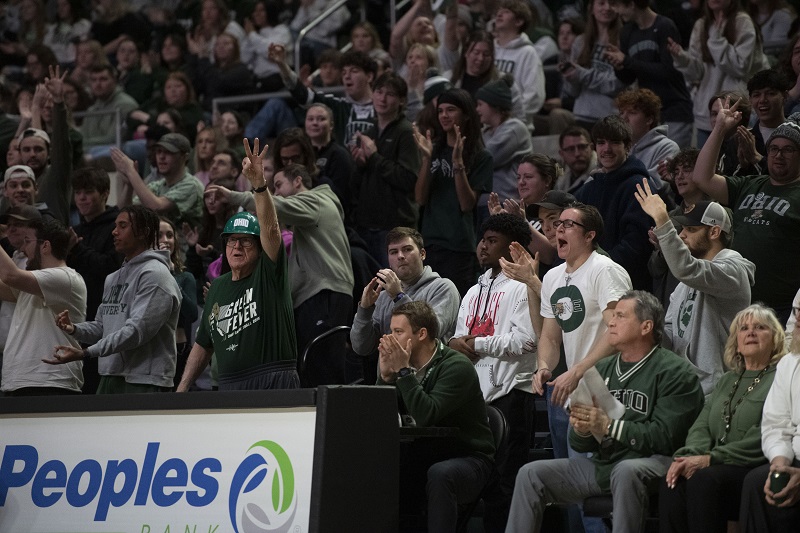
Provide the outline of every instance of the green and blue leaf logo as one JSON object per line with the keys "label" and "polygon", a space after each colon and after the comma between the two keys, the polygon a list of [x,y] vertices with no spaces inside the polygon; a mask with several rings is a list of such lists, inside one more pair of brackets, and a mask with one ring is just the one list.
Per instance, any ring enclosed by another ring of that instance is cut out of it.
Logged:
{"label": "green and blue leaf logo", "polygon": [[236,533],[287,533],[292,526],[297,510],[297,497],[295,486],[294,470],[289,456],[281,446],[273,441],[265,440],[254,443],[248,450],[248,455],[239,466],[233,476],[229,496],[229,513],[232,526]]}

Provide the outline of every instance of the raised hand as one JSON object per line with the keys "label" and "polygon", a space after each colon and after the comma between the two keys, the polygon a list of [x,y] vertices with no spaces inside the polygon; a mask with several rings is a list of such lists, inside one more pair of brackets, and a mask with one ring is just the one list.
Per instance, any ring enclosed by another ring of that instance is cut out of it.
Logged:
{"label": "raised hand", "polygon": [[529,286],[536,286],[538,279],[538,272],[539,266],[538,251],[535,257],[531,257],[527,250],[517,242],[512,242],[509,249],[513,261],[508,261],[503,258],[500,259],[500,265],[503,272],[506,276]]}
{"label": "raised hand", "polygon": [[110,153],[112,161],[118,173],[123,176],[126,181],[129,181],[129,176],[137,173],[135,165],[132,159],[131,159],[119,149],[115,147],[112,147]]}
{"label": "raised hand", "polygon": [[666,206],[661,197],[651,192],[647,178],[643,178],[642,183],[636,185],[637,190],[634,196],[641,206],[644,212],[650,216],[655,222],[657,227],[663,225],[669,218]]}
{"label": "raised hand", "polygon": [[724,99],[717,99],[720,103],[720,109],[716,119],[715,129],[722,132],[726,137],[728,132],[736,128],[741,121],[742,115],[738,109],[742,99],[737,100],[733,105],[731,105],[729,96]]}
{"label": "raised hand", "polygon": [[60,73],[60,65],[49,65],[49,77],[46,77],[44,83],[45,87],[52,97],[54,103],[58,104],[63,102],[63,82],[69,72],[65,69],[63,73]]}
{"label": "raised hand", "polygon": [[286,50],[284,46],[280,44],[274,43],[270,43],[267,53],[267,59],[275,63],[286,63]]}
{"label": "raised hand", "polygon": [[266,180],[264,176],[263,164],[263,160],[266,155],[269,145],[265,145],[263,149],[259,153],[260,140],[257,138],[254,139],[252,151],[248,139],[244,137],[243,142],[245,149],[246,156],[243,160],[243,173],[250,183],[253,188],[259,188],[266,185]]}
{"label": "raised hand", "polygon": [[456,123],[454,126],[454,130],[456,138],[452,154],[452,159],[453,165],[463,165],[463,153],[465,138],[461,135],[461,131],[459,126]]}
{"label": "raised hand", "polygon": [[503,212],[503,208],[500,202],[499,195],[495,192],[491,192],[488,199],[487,204],[488,209],[490,215],[495,215]]}
{"label": "raised hand", "polygon": [[430,129],[428,130],[424,136],[420,131],[415,123],[413,126],[413,133],[414,139],[423,158],[431,159],[433,147],[432,140]]}
{"label": "raised hand", "polygon": [[182,225],[182,231],[184,239],[189,247],[195,246],[198,242],[199,237],[198,228],[192,226],[185,221]]}
{"label": "raised hand", "polygon": [[524,221],[525,217],[525,203],[521,198],[519,202],[510,198],[505,200],[503,204],[504,212],[522,218]]}

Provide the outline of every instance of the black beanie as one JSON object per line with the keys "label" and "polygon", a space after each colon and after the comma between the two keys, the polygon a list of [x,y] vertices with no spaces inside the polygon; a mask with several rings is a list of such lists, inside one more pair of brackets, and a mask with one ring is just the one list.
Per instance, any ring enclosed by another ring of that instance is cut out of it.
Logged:
{"label": "black beanie", "polygon": [[510,81],[507,77],[503,77],[497,80],[489,82],[482,86],[476,93],[475,99],[484,101],[486,103],[501,110],[509,111],[512,107],[512,97],[510,85]]}

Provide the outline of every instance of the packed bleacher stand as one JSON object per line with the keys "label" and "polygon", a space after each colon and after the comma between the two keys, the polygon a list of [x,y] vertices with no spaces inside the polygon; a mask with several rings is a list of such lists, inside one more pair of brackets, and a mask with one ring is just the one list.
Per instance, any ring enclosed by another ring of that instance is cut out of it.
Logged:
{"label": "packed bleacher stand", "polygon": [[[442,2],[411,0],[401,6],[377,0],[171,0],[0,0],[0,191],[0,243],[15,264],[74,269],[86,284],[86,323],[60,315],[53,336],[71,339],[48,360],[55,365],[86,356],[84,393],[103,392],[288,387],[307,382],[297,362],[318,334],[335,326],[352,326],[352,346],[326,341],[335,363],[312,372],[341,380],[345,357],[364,357],[366,378],[402,388],[414,386],[408,371],[377,364],[382,335],[404,336],[390,327],[394,310],[418,298],[429,302],[440,321],[438,334],[460,333],[451,345],[475,362],[484,398],[495,402],[511,389],[539,390],[546,398],[559,458],[590,449],[598,442],[595,486],[554,499],[573,502],[605,488],[616,459],[664,455],[652,472],[663,478],[661,514],[692,505],[698,471],[718,482],[717,470],[766,466],[789,475],[788,504],[777,508],[771,490],[742,504],[740,531],[762,531],[799,514],[800,469],[790,447],[776,451],[776,423],[800,439],[795,411],[769,412],[770,438],[759,450],[760,431],[735,436],[750,447],[733,458],[724,442],[732,420],[758,428],[761,401],[774,410],[788,400],[766,398],[782,341],[775,333],[771,348],[759,339],[778,322],[794,329],[800,270],[793,267],[800,253],[800,99],[800,36],[796,0],[482,0]],[[577,400],[568,431],[562,404],[595,362],[621,379],[614,394],[670,394],[636,374],[639,389],[625,387],[625,375],[663,355],[662,344],[690,364],[709,402],[697,422],[645,449],[630,442],[653,437],[638,425],[659,412],[638,404],[617,418]],[[6,350],[2,391],[25,394],[12,348],[21,344],[5,326],[26,306],[0,303],[0,334]],[[422,286],[434,277],[462,296],[463,321],[441,324],[440,306]],[[627,281],[610,292],[581,279],[588,259],[599,279],[622,277],[657,298],[623,294]],[[513,311],[525,326],[502,324],[499,292],[507,277],[517,281]],[[531,235],[510,248],[500,213],[524,223]],[[507,531],[533,530],[542,518],[536,506],[508,523]],[[0,294],[20,284],[17,265],[0,260]],[[524,339],[524,349],[489,345],[507,326]],[[126,295],[117,277],[142,275],[149,288]],[[594,531],[599,525],[568,510],[569,529]],[[723,344],[731,323],[740,325],[730,336],[742,348],[727,361]],[[514,497],[530,496],[530,484],[535,468],[524,469]],[[43,241],[65,231],[70,240],[66,256]],[[647,315],[667,310],[666,338],[648,329],[663,324]],[[55,376],[45,393],[77,390],[77,379],[63,387]],[[489,501],[493,518],[507,514],[510,501]],[[482,375],[494,357],[512,371]],[[504,450],[498,450],[507,497],[511,490]],[[102,318],[110,305],[133,306],[110,320]],[[759,310],[736,314],[757,301],[773,308],[775,315]],[[735,505],[716,514],[727,522],[739,519]],[[591,340],[574,341],[588,320],[593,325]],[[67,227],[53,228],[37,219],[32,210]],[[424,389],[426,371],[412,367],[414,377]],[[261,347],[246,354],[233,338]],[[143,371],[150,352],[158,369]],[[51,291],[22,284],[38,297]],[[486,531],[504,530],[490,517]],[[671,520],[666,528],[682,530],[684,523]]]}

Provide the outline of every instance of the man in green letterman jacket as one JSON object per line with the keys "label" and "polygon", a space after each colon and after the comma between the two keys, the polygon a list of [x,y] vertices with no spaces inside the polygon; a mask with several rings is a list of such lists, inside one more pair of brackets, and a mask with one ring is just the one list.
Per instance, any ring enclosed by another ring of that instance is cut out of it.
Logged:
{"label": "man in green letterman jacket", "polygon": [[408,503],[421,493],[421,487],[426,486],[428,531],[455,531],[458,515],[458,506],[476,500],[493,472],[495,447],[477,374],[472,363],[462,354],[443,345],[438,338],[438,319],[430,305],[422,301],[415,301],[393,308],[389,335],[383,335],[379,345],[379,385],[392,385],[396,388],[401,410],[412,416],[418,427],[440,426],[460,428],[456,437],[429,440],[412,450],[405,450],[411,461],[401,461],[401,511],[413,507]]}
{"label": "man in green letterman jacket", "polygon": [[570,411],[570,446],[578,452],[593,452],[590,458],[579,457],[534,462],[524,466],[518,474],[506,533],[539,531],[545,504],[550,503],[577,503],[588,497],[611,492],[613,499],[613,529],[614,533],[643,531],[647,511],[651,482],[665,475],[671,461],[671,454],[683,444],[689,429],[703,406],[703,395],[698,378],[688,361],[660,347],[663,325],[663,308],[654,296],[643,291],[629,291],[619,299],[608,326],[607,340],[617,353],[600,361],[596,367],[611,392],[626,408],[621,419],[612,419],[601,409],[590,405],[572,404]]}

